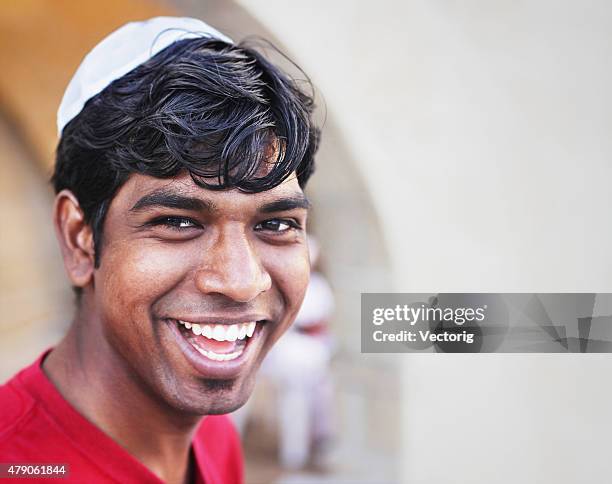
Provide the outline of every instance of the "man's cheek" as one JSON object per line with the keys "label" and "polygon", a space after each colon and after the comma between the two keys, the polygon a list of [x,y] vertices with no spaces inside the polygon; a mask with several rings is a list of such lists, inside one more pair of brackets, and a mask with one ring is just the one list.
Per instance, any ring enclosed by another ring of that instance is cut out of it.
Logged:
{"label": "man's cheek", "polygon": [[176,285],[182,277],[181,264],[181,258],[174,252],[157,248],[150,248],[126,247],[126,250],[116,251],[109,255],[101,275],[105,305],[119,312],[131,309],[148,309],[156,299]]}
{"label": "man's cheek", "polygon": [[278,277],[280,282],[287,292],[290,292],[293,300],[297,301],[297,305],[300,306],[304,296],[308,285],[310,273],[310,266],[306,251],[300,251],[295,257],[287,259],[284,269],[278,272]]}
{"label": "man's cheek", "polygon": [[293,320],[297,314],[302,303],[308,285],[310,272],[310,266],[306,249],[292,252],[285,257],[272,259],[268,267],[272,277],[281,293],[285,302],[285,326],[288,326]]}

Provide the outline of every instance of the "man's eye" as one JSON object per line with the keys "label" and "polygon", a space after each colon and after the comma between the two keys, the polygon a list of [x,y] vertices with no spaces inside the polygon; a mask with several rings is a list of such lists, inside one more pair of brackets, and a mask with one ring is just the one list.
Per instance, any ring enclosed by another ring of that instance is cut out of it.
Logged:
{"label": "man's eye", "polygon": [[197,227],[197,224],[192,220],[188,218],[182,217],[168,216],[170,217],[165,217],[159,218],[153,221],[151,225],[160,226],[165,226],[174,230],[181,230],[190,228]]}
{"label": "man's eye", "polygon": [[299,226],[296,222],[292,220],[280,219],[271,219],[260,223],[255,226],[255,230],[263,230],[280,233],[289,231],[293,229],[299,228]]}

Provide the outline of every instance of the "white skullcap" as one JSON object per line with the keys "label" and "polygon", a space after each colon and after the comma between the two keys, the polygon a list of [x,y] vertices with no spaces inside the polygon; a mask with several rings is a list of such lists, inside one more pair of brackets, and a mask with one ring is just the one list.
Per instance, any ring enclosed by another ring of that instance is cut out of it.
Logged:
{"label": "white skullcap", "polygon": [[174,42],[182,39],[202,37],[209,37],[232,43],[233,41],[220,32],[198,19],[185,17],[156,17],[144,21],[127,23],[107,36],[86,55],[67,87],[57,113],[57,124],[59,137],[67,123],[79,114],[88,100],[103,90],[111,83],[134,69]]}

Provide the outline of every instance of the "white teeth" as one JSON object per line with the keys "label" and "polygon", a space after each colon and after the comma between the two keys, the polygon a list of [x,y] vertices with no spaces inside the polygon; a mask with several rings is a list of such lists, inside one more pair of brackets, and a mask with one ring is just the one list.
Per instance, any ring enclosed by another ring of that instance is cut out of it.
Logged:
{"label": "white teeth", "polygon": [[222,326],[224,325],[215,325],[213,330],[212,337],[214,339],[218,341],[222,341],[226,340],[226,329]]}
{"label": "white teeth", "polygon": [[239,325],[235,324],[230,326],[228,330],[226,332],[226,340],[230,341],[234,341],[238,338],[239,332]]}
{"label": "white teeth", "polygon": [[235,359],[241,355],[244,349],[244,347],[239,348],[237,351],[230,353],[224,354],[220,354],[202,349],[196,346],[197,351],[204,356],[210,359],[217,361],[227,361]]}
{"label": "white teeth", "polygon": [[229,325],[219,324],[210,324],[202,325],[179,320],[177,321],[187,329],[191,329],[192,332],[197,335],[203,335],[207,338],[219,341],[228,341],[232,342],[238,340],[244,340],[245,338],[253,336],[256,326],[256,321],[242,323]]}

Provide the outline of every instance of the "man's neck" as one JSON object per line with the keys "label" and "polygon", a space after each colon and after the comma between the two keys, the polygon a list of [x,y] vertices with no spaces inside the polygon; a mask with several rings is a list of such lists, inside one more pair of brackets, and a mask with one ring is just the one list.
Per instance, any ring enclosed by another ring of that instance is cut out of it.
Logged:
{"label": "man's neck", "polygon": [[144,386],[126,365],[124,360],[109,347],[103,335],[92,334],[92,329],[100,326],[88,323],[87,331],[83,331],[84,322],[77,316],[67,335],[44,361],[43,371],[66,400],[80,413],[164,481],[182,484],[191,480],[190,452],[192,438],[201,418],[182,415],[156,399]]}

